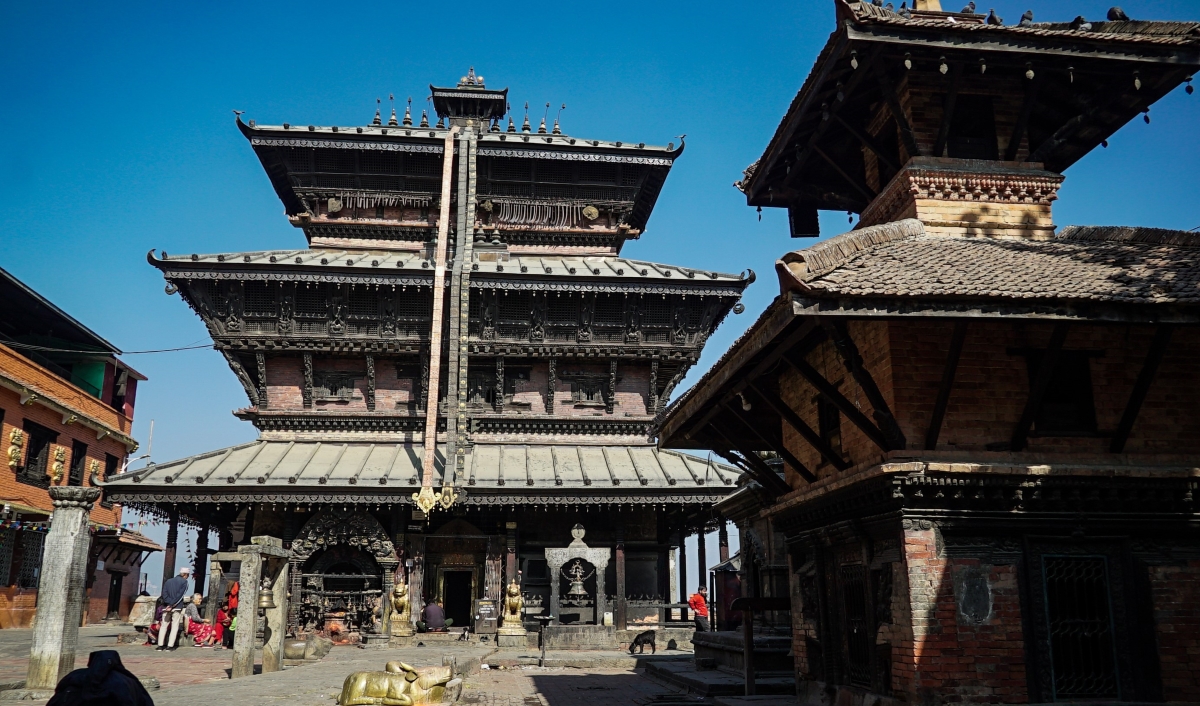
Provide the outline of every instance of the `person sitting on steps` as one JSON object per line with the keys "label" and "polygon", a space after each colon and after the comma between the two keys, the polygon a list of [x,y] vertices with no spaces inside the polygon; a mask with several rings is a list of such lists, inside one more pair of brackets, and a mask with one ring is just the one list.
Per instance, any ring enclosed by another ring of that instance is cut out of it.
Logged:
{"label": "person sitting on steps", "polygon": [[419,632],[446,632],[446,628],[452,626],[454,621],[445,617],[445,612],[439,600],[426,605],[422,613],[424,620],[417,621],[416,625]]}

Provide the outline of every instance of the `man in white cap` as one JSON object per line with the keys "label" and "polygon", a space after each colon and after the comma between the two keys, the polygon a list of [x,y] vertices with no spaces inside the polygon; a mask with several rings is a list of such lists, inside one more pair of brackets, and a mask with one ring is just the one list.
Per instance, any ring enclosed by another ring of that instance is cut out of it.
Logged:
{"label": "man in white cap", "polygon": [[[184,605],[189,592],[189,580],[191,571],[189,567],[184,567],[179,570],[179,575],[170,579],[165,582],[160,598],[163,609],[159,630],[157,637],[158,650],[173,649],[177,646],[177,641],[180,625],[182,621]],[[168,636],[168,626],[170,631]]]}

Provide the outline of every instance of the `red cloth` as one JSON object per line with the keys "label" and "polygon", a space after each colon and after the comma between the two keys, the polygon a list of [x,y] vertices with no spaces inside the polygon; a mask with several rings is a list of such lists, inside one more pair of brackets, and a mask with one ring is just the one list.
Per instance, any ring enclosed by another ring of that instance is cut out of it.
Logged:
{"label": "red cloth", "polygon": [[238,606],[239,583],[234,582],[232,585],[228,594],[228,602],[231,609],[237,608]]}
{"label": "red cloth", "polygon": [[704,617],[708,617],[709,614],[705,597],[698,593],[694,593],[688,600],[689,607],[697,616]]}

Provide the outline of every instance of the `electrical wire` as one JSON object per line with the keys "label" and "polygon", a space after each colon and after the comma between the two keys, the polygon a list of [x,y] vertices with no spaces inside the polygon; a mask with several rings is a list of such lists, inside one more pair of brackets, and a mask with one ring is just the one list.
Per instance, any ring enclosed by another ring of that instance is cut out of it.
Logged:
{"label": "electrical wire", "polygon": [[[42,352],[86,354],[96,354],[105,353],[105,351],[67,349],[27,344],[5,340],[0,342],[9,347]],[[207,348],[212,349],[212,343],[172,348],[135,351],[124,351],[119,355],[134,355],[186,351]]]}

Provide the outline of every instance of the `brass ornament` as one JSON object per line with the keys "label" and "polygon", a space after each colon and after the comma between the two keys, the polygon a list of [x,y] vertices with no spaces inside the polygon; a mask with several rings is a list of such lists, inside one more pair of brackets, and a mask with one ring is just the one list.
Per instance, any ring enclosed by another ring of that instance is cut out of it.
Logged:
{"label": "brass ornament", "polygon": [[441,495],[438,501],[443,510],[449,510],[450,508],[459,497],[459,494],[454,492],[452,487],[447,485],[443,487]]}
{"label": "brass ornament", "polygon": [[592,221],[599,217],[599,211],[594,205],[587,205],[582,210],[583,217],[590,221]]}
{"label": "brass ornament", "polygon": [[421,488],[420,493],[413,493],[411,497],[418,508],[423,512],[427,514],[431,512],[434,507],[438,504],[438,499],[433,492],[431,487],[426,486]]}
{"label": "brass ornament", "polygon": [[96,485],[104,480],[100,475],[101,468],[98,460],[92,459],[89,464],[89,475],[90,481],[93,486]]}
{"label": "brass ornament", "polygon": [[10,435],[10,446],[7,453],[8,457],[8,464],[10,468],[15,469],[20,466],[21,455],[25,440],[23,431],[18,429],[13,429]]}
{"label": "brass ornament", "polygon": [[384,671],[372,671],[354,672],[346,678],[337,702],[341,706],[362,706],[380,704],[387,706],[409,706],[457,701],[462,689],[461,679],[454,678],[452,666],[436,666],[416,668],[402,662],[394,661],[386,664]]}
{"label": "brass ornament", "polygon": [[54,483],[60,483],[63,477],[65,465],[66,452],[64,447],[58,446],[54,452],[50,475]]}

